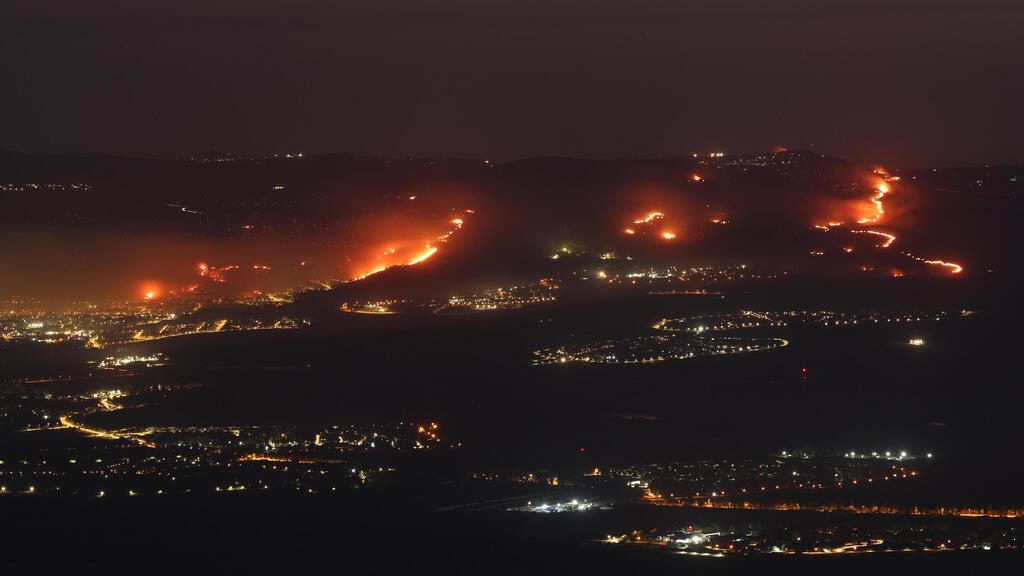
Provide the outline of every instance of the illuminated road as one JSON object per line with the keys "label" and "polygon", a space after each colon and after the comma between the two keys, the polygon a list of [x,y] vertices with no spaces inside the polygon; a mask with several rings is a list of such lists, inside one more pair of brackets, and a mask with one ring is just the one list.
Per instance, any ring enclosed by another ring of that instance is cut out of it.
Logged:
{"label": "illuminated road", "polygon": [[716,509],[823,512],[839,512],[859,514],[926,516],[944,517],[993,518],[1012,519],[1024,517],[1024,509],[993,509],[944,507],[934,508],[904,507],[884,505],[861,505],[849,503],[843,504],[834,503],[824,504],[801,504],[796,502],[768,503],[745,501],[741,502],[707,499],[702,501],[681,499],[670,501],[657,497],[645,497],[644,501],[649,504],[659,506]]}
{"label": "illuminated road", "polygon": [[153,448],[154,446],[144,440],[129,434],[120,434],[116,432],[110,432],[102,430],[90,428],[79,424],[70,419],[68,415],[62,415],[59,420],[64,427],[75,429],[88,436],[114,440],[126,439],[136,443],[142,446]]}
{"label": "illuminated road", "polygon": [[248,332],[261,331],[284,330],[293,330],[298,329],[302,326],[276,326],[257,327],[223,330],[197,330],[190,332],[177,333],[165,335],[157,335],[150,337],[143,335],[141,331],[137,332],[129,340],[109,341],[111,342],[90,341],[90,346],[99,349],[103,349],[112,346],[146,342],[176,338],[182,338],[204,334]]}
{"label": "illuminated road", "polygon": [[[607,340],[569,347],[564,346],[535,351],[532,366],[573,363],[634,364],[641,364],[771,350],[788,346],[790,342],[786,339],[773,337],[756,337],[742,338],[726,336],[711,336],[710,332],[719,332],[755,326],[759,320],[746,313],[738,315],[723,314],[684,319],[664,319],[653,325],[651,329],[672,333],[667,335],[633,337]],[[707,324],[693,328],[675,328],[668,324],[708,318]],[[728,320],[734,316],[740,316],[746,323],[736,324]],[[713,324],[716,319],[726,321]]]}

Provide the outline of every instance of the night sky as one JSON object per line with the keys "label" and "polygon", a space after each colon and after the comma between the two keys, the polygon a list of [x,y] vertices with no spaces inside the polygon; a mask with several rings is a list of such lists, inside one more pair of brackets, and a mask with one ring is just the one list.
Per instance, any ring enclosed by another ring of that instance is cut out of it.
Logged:
{"label": "night sky", "polygon": [[1024,3],[1019,0],[631,0],[521,0],[407,1],[251,0],[101,1],[2,0],[0,12],[0,149],[47,152],[90,152],[170,157],[191,151],[252,152],[288,151],[476,157],[499,161],[541,155],[612,157],[680,156],[696,152],[806,148],[893,167],[1024,162]]}

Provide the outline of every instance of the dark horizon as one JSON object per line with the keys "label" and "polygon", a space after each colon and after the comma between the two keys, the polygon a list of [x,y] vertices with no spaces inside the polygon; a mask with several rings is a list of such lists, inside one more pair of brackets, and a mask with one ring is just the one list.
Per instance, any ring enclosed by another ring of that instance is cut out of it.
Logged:
{"label": "dark horizon", "polygon": [[[30,151],[0,147],[0,154],[39,156],[57,158],[103,158],[129,160],[145,160],[175,162],[203,161],[199,156],[210,157],[224,156],[240,159],[271,157],[285,158],[287,154],[297,154],[301,157],[317,157],[322,158],[335,157],[372,160],[441,160],[457,162],[486,162],[496,166],[541,160],[579,161],[604,163],[658,161],[681,161],[708,156],[711,152],[697,152],[677,155],[602,157],[592,156],[534,155],[498,160],[481,157],[443,155],[415,155],[397,156],[369,153],[359,153],[347,151],[293,150],[264,150],[240,151],[212,149],[208,150],[193,150],[163,155],[141,155],[126,153],[67,151]],[[1024,161],[999,163],[995,162],[968,163],[964,162],[939,165],[919,166],[902,166],[890,164],[883,161],[866,163],[818,149],[791,148],[777,151],[818,154],[824,157],[844,161],[856,166],[867,167],[877,166],[896,172],[912,172],[932,169],[991,168],[1013,168],[1024,166]],[[770,154],[776,151],[767,150],[739,150],[723,153],[727,157],[748,156],[758,154]]]}
{"label": "dark horizon", "polygon": [[557,3],[492,2],[485,6],[451,0],[409,5],[402,2],[290,3],[220,1],[135,4],[111,1],[83,6],[60,1],[11,4],[0,26],[0,65],[9,86],[0,97],[1,148],[38,152],[77,152],[164,158],[191,151],[338,150],[357,155],[482,158],[498,162],[527,157],[634,158],[686,156],[697,153],[811,148],[861,163],[904,168],[1024,163],[1024,145],[1016,131],[1024,116],[1017,102],[1016,56],[1024,5],[1004,0],[899,0],[883,3],[731,0],[726,2]]}
{"label": "dark horizon", "polygon": [[13,0],[0,3],[0,462],[6,572],[135,572],[157,559],[166,572],[257,573],[304,564],[367,568],[374,574],[599,574],[758,573],[778,567],[792,574],[990,572],[1024,558],[1024,460],[1005,447],[1023,443],[1024,388],[1004,376],[1019,371],[1020,300],[1024,153],[1021,63],[1024,0]]}

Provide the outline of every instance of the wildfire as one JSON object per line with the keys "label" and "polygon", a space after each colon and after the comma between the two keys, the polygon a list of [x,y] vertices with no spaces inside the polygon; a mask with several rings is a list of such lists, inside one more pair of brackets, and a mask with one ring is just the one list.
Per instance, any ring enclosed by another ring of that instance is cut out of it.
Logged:
{"label": "wildfire", "polygon": [[422,254],[414,259],[407,262],[407,265],[413,265],[421,262],[431,257],[431,256],[439,250],[435,247],[430,247],[428,246],[427,250]]}
{"label": "wildfire", "polygon": [[927,264],[940,266],[948,268],[952,274],[960,274],[963,270],[962,266],[955,263],[947,262],[940,260],[928,260],[914,255],[908,252],[904,252],[905,255],[917,261]]}
{"label": "wildfire", "polygon": [[813,225],[814,228],[827,232],[833,227],[843,226],[846,223],[842,221],[830,221],[823,225]]}
{"label": "wildfire", "polygon": [[664,214],[660,212],[652,212],[645,217],[646,218],[636,220],[632,223],[637,224],[649,224],[656,220],[664,219]]}
{"label": "wildfire", "polygon": [[395,255],[399,250],[393,248],[386,250],[377,257],[378,263],[371,271],[355,277],[349,281],[355,281],[364,279],[372,275],[383,271],[392,266],[399,265],[404,265],[408,266],[418,264],[432,257],[438,250],[437,243],[446,243],[457,231],[461,230],[464,224],[464,216],[475,213],[473,210],[465,210],[461,217],[454,218],[449,222],[454,226],[449,231],[436,237],[433,241],[426,243],[423,249],[410,258],[397,264],[386,264],[380,263],[384,258]]}
{"label": "wildfire", "polygon": [[888,185],[883,181],[876,186],[877,191],[875,195],[870,201],[875,205],[876,211],[876,215],[872,218],[866,218],[858,220],[858,223],[877,223],[881,217],[885,215],[882,199],[889,193],[890,189]]}
{"label": "wildfire", "polygon": [[937,265],[946,267],[950,268],[951,273],[956,274],[960,273],[964,269],[960,265],[953,263],[946,262],[939,260],[924,260],[923,262],[927,264],[933,265]]}
{"label": "wildfire", "polygon": [[273,269],[270,266],[261,264],[255,264],[245,267],[238,265],[232,265],[221,267],[210,266],[204,262],[197,263],[198,274],[202,277],[208,278],[213,281],[221,283],[226,282],[225,274],[228,272],[245,268],[250,268],[255,271],[269,271]]}
{"label": "wildfire", "polygon": [[[889,185],[884,179],[875,186],[876,193],[869,201],[875,205],[875,215],[870,218],[863,218],[856,221],[860,224],[877,224],[885,214],[883,199],[891,190]],[[959,264],[937,260],[930,260],[916,256],[908,252],[902,252],[902,254],[916,261],[931,265],[946,267],[953,274],[960,274],[964,270]],[[889,248],[896,239],[895,235],[874,230],[850,230],[851,233],[860,234],[870,234],[883,237],[884,241],[876,246],[880,248]],[[812,226],[816,229],[828,232],[831,228],[844,225],[843,221],[834,221],[823,225],[819,224]],[[875,169],[875,173],[890,181],[897,181],[898,177],[889,177],[885,170]],[[903,272],[898,270],[893,272],[894,277],[903,276]],[[853,251],[853,247],[846,247],[842,249],[848,253]]]}
{"label": "wildfire", "polygon": [[886,238],[885,242],[881,244],[877,245],[878,247],[887,248],[895,241],[896,237],[893,235],[881,232],[870,230],[852,230],[851,233],[866,234],[870,234],[880,236]]}

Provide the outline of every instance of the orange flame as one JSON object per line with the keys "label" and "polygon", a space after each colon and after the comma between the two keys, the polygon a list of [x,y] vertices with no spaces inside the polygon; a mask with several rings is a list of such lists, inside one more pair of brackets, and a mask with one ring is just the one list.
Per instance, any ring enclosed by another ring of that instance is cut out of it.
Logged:
{"label": "orange flame", "polygon": [[872,218],[866,218],[858,220],[858,223],[877,223],[885,213],[883,208],[882,199],[889,193],[890,189],[888,185],[884,182],[880,182],[876,187],[877,192],[874,197],[870,200],[876,206],[876,215]]}
{"label": "orange flame", "polygon": [[[450,221],[454,228],[443,234],[437,237],[431,242],[426,244],[423,250],[419,252],[413,257],[399,264],[392,265],[403,265],[409,266],[418,264],[428,259],[438,251],[438,247],[433,244],[438,243],[446,243],[457,231],[461,230],[464,224],[464,218],[466,215],[476,213],[472,210],[464,210],[462,217],[455,217]],[[382,265],[378,263],[372,270],[368,272],[350,279],[350,281],[355,281],[364,279],[389,268],[391,265]],[[395,255],[398,249],[390,248],[382,253],[377,259],[379,261],[388,256]]]}
{"label": "orange flame", "polygon": [[407,262],[407,265],[414,265],[424,261],[430,257],[437,252],[438,248],[428,246],[425,252],[419,256]]}
{"label": "orange flame", "polygon": [[[863,224],[877,224],[885,214],[883,198],[892,191],[887,181],[897,181],[899,177],[889,177],[885,169],[877,168],[873,171],[884,178],[875,187],[876,192],[870,200],[875,206],[875,216],[861,219],[856,222]],[[903,252],[904,255],[912,259],[926,264],[947,267],[952,274],[960,274],[964,268],[959,264],[938,260],[930,260],[916,256],[908,252]],[[850,230],[850,232],[860,234],[871,234],[885,238],[885,241],[876,246],[882,248],[888,248],[896,239],[896,235],[873,230]],[[843,225],[843,222],[830,222],[826,225],[813,225],[814,228],[827,232],[833,227]],[[903,272],[895,269],[892,275],[896,277],[903,276]],[[853,247],[845,247],[844,251],[848,253],[853,251]]]}
{"label": "orange flame", "polygon": [[893,235],[881,232],[870,230],[851,230],[852,233],[863,234],[870,234],[880,236],[886,238],[886,241],[878,245],[878,247],[887,248],[895,241],[896,237]]}
{"label": "orange flame", "polygon": [[660,219],[664,219],[664,214],[660,212],[652,212],[642,219],[634,220],[633,224],[649,224],[654,221]]}

